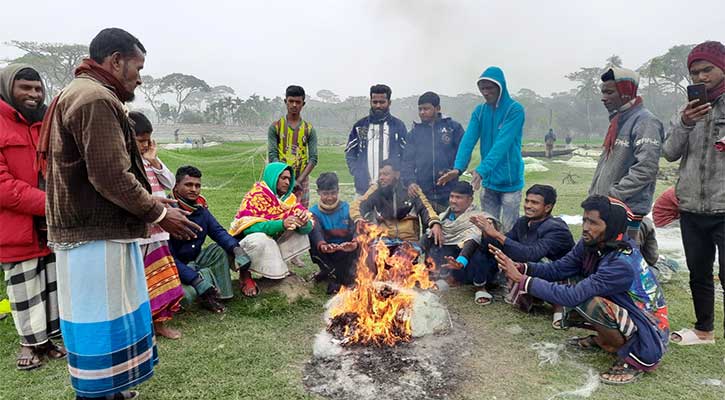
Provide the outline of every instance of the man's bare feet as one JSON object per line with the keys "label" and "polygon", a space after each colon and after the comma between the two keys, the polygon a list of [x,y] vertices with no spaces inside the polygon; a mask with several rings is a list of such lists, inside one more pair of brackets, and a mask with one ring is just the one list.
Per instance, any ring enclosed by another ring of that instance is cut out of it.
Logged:
{"label": "man's bare feet", "polygon": [[181,338],[181,331],[171,328],[163,322],[154,323],[155,333],[157,335],[173,340],[177,340]]}

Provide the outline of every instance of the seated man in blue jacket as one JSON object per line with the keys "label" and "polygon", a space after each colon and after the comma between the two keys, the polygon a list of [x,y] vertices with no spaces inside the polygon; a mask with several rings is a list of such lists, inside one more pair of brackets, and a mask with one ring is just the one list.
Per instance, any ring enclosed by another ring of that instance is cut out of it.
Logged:
{"label": "seated man in blue jacket", "polygon": [[[534,184],[527,190],[524,207],[525,215],[517,220],[512,229],[505,234],[499,230],[489,218],[473,218],[472,222],[478,226],[483,233],[482,246],[472,240],[464,244],[463,249],[456,260],[449,259],[447,263],[455,268],[471,263],[471,257],[476,256],[478,261],[488,259],[490,255],[480,253],[488,253],[487,247],[490,242],[503,250],[505,254],[517,262],[555,261],[567,254],[575,244],[567,224],[562,220],[551,215],[557,196],[555,189],[548,185]],[[478,293],[477,302],[483,304],[491,297],[489,293]],[[560,309],[555,307],[555,320],[557,329],[562,315]],[[495,268],[489,275],[489,282],[495,274]]]}
{"label": "seated man in blue jacket", "polygon": [[[190,213],[187,218],[202,228],[195,239],[187,240],[170,239],[169,246],[177,267],[182,284],[187,285],[184,289],[187,301],[192,300],[198,295],[201,305],[213,312],[219,313],[224,311],[224,307],[220,300],[233,298],[230,270],[234,265],[231,259],[236,259],[240,265],[249,264],[237,240],[222,227],[208,209],[206,199],[200,194],[202,172],[193,166],[181,166],[176,173],[176,182],[171,196],[178,201],[178,207]],[[202,249],[207,236],[216,242]]]}
{"label": "seated man in blue jacket", "polygon": [[329,278],[333,279],[328,283],[327,293],[332,294],[337,293],[342,285],[351,285],[354,281],[355,275],[355,264],[357,253],[358,243],[353,240],[354,224],[350,216],[350,208],[348,203],[339,199],[339,181],[337,175],[333,172],[321,173],[316,182],[319,199],[319,203],[311,207],[310,211],[313,215],[314,221],[313,228],[309,235],[310,241],[310,254],[313,262],[319,266],[320,272],[315,275],[315,279],[319,281]]}
{"label": "seated man in blue jacket", "polygon": [[437,213],[443,212],[449,205],[449,195],[453,186],[458,181],[457,177],[443,185],[438,185],[437,181],[446,173],[452,170],[460,142],[464,132],[462,125],[449,117],[441,114],[440,98],[435,92],[426,92],[418,98],[418,112],[421,122],[414,124],[406,140],[401,169],[401,176],[403,183],[408,189],[411,196],[415,196],[416,190],[421,190],[426,196]]}
{"label": "seated man in blue jacket", "polygon": [[[516,284],[517,295],[528,294],[566,308],[562,326],[584,325],[598,333],[582,338],[573,338],[568,343],[576,348],[591,350],[598,349],[617,354],[617,360],[609,370],[600,374],[600,380],[605,383],[622,384],[634,382],[643,372],[655,369],[663,357],[669,338],[669,325],[664,295],[654,275],[645,262],[635,242],[626,236],[627,224],[627,208],[621,201],[596,194],[581,203],[584,210],[582,230],[582,238],[566,256],[552,263],[516,263],[493,245],[489,247],[506,276]],[[564,280],[570,280],[568,284],[558,283]]]}
{"label": "seated man in blue jacket", "polygon": [[[551,215],[557,199],[557,192],[552,186],[546,185],[534,184],[527,190],[524,205],[525,216],[519,218],[510,231],[504,235],[496,230],[489,224],[484,223],[481,227],[489,238],[494,240],[494,245],[502,249],[507,256],[517,262],[555,261],[566,255],[575,245],[572,235],[567,224],[561,219]],[[560,306],[554,304],[554,312],[552,326],[556,329],[561,329],[562,310]],[[526,302],[522,308],[529,309],[534,302]]]}

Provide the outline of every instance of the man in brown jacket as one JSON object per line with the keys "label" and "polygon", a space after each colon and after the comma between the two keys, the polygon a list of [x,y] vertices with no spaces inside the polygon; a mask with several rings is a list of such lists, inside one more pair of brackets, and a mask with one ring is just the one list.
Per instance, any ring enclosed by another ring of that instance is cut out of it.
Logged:
{"label": "man in brown jacket", "polygon": [[57,253],[58,291],[61,325],[68,351],[73,355],[69,360],[72,383],[78,399],[93,398],[135,398],[137,393],[126,390],[152,377],[157,357],[143,263],[136,237],[146,237],[148,223],[156,223],[176,238],[191,239],[200,228],[185,217],[186,213],[178,209],[166,208],[164,203],[174,201],[153,198],[136,145],[124,103],[133,99],[135,88],[141,84],[140,74],[145,58],[145,49],[138,39],[117,27],[101,30],[89,45],[90,56],[75,70],[76,78],[52,101],[45,119],[40,143],[41,167],[47,153],[47,215],[49,239]]}

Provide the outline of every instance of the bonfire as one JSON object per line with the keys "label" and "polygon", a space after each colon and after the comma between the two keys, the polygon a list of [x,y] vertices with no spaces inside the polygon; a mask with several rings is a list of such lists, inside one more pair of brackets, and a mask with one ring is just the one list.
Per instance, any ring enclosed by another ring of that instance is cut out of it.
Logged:
{"label": "bonfire", "polygon": [[[357,262],[357,273],[354,287],[341,289],[338,295],[338,302],[331,309],[328,331],[345,345],[360,344],[364,345],[393,346],[398,343],[411,341],[411,306],[416,295],[415,288],[428,289],[436,285],[428,278],[431,267],[423,263],[417,263],[418,253],[410,244],[402,244],[392,256],[383,239],[386,231],[374,225],[366,225],[356,239],[361,252]],[[370,248],[375,249],[370,255]]]}

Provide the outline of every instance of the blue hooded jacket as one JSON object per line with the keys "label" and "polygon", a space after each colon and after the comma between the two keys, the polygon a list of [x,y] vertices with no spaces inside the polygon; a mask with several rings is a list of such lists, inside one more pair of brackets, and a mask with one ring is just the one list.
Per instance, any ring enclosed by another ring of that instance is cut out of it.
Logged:
{"label": "blue hooded jacket", "polygon": [[489,67],[481,75],[478,81],[487,80],[497,84],[500,89],[500,95],[496,105],[480,104],[474,110],[456,156],[454,167],[462,171],[468,167],[474,147],[480,139],[481,143],[480,147],[481,161],[476,170],[483,179],[482,184],[484,188],[502,192],[514,192],[522,189],[524,185],[524,163],[521,154],[521,150],[525,112],[521,104],[512,99],[508,91],[503,72],[499,67]]}

